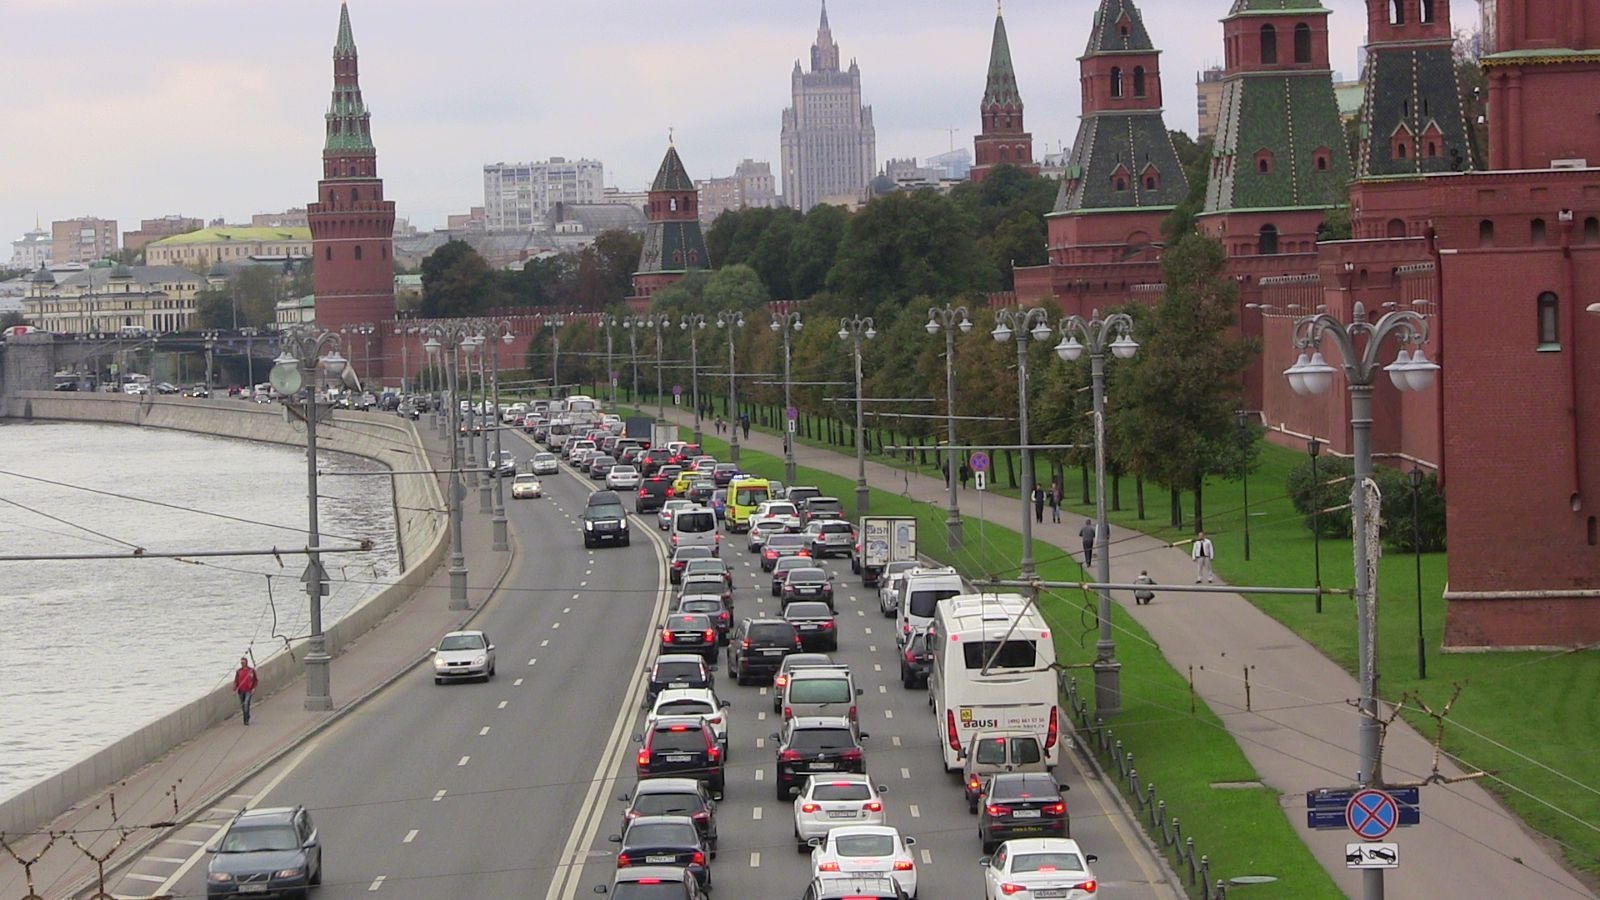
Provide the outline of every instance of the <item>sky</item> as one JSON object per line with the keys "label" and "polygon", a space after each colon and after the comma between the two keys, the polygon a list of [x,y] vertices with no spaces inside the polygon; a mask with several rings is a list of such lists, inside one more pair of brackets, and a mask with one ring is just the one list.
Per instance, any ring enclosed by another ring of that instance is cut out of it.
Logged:
{"label": "sky", "polygon": [[[744,157],[768,161],[778,170],[780,114],[790,101],[790,74],[796,58],[808,63],[820,8],[814,0],[349,0],[385,195],[420,229],[444,227],[446,216],[482,204],[482,165],[561,157],[602,159],[608,185],[639,191],[654,177],[671,133],[692,177],[726,176]],[[339,9],[337,0],[276,0],[272,3],[200,0],[0,0],[8,40],[0,51],[0,117],[9,125],[0,164],[0,232],[8,241],[41,222],[87,215],[118,219],[121,231],[167,213],[246,222],[251,214],[304,205],[315,196]],[[844,59],[860,62],[865,100],[874,108],[878,159],[928,156],[973,144],[996,10],[992,0],[831,0],[828,18]],[[1080,113],[1077,59],[1086,44],[1096,0],[1005,0],[1005,21],[1037,157],[1072,143]],[[1144,0],[1138,5],[1161,56],[1168,127],[1194,133],[1194,75],[1221,60],[1221,25],[1232,0]],[[1364,0],[1323,0],[1330,9],[1334,69],[1354,78],[1365,24]],[[1477,2],[1450,0],[1455,27],[1476,27]]]}

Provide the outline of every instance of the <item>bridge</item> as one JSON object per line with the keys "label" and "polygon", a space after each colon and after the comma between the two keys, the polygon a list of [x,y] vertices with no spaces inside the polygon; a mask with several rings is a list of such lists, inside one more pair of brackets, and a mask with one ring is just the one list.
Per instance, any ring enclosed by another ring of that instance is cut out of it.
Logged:
{"label": "bridge", "polygon": [[116,373],[140,372],[149,375],[153,381],[168,381],[176,384],[204,381],[206,351],[211,350],[215,382],[246,384],[265,377],[278,353],[276,332],[249,334],[242,330],[215,330],[156,334],[84,334],[64,335],[36,332],[6,336],[0,347],[0,396],[10,396],[19,391],[49,391],[55,386],[56,373],[78,373],[90,386],[112,379]]}

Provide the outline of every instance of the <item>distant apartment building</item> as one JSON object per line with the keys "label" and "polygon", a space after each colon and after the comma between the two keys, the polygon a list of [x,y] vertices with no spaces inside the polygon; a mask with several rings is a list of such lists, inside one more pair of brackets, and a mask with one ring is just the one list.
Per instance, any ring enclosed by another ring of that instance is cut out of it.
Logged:
{"label": "distant apartment building", "polygon": [[529,229],[544,221],[556,203],[599,204],[604,190],[602,161],[587,159],[568,160],[563,157],[551,157],[548,161],[529,163],[498,163],[484,166],[484,206],[487,228],[492,231]]}
{"label": "distant apartment building", "polygon": [[743,159],[732,176],[699,180],[696,185],[700,192],[700,217],[703,222],[711,222],[724,211],[751,208],[770,208],[778,205],[775,181],[769,162]]}
{"label": "distant apartment building", "polygon": [[797,59],[791,74],[792,105],[782,112],[781,163],[784,202],[803,212],[823,201],[860,199],[876,171],[875,132],[872,107],[863,105],[860,69],[853,60],[847,69],[841,69],[840,47],[834,42],[824,5],[815,45],[811,49],[811,69],[805,72]]}
{"label": "distant apartment building", "polygon": [[52,254],[54,263],[89,263],[109,257],[118,250],[118,230],[116,221],[91,217],[82,217],[52,222]]}
{"label": "distant apartment building", "polygon": [[160,239],[202,229],[205,223],[199,218],[176,215],[170,215],[159,218],[142,220],[139,230],[122,233],[122,244],[125,249],[138,251],[143,249],[149,244]]}
{"label": "distant apartment building", "polygon": [[27,232],[12,242],[12,256],[9,264],[10,268],[32,270],[49,265],[53,260],[53,243],[51,233],[36,225],[35,229]]}
{"label": "distant apartment building", "polygon": [[446,229],[450,234],[473,233],[480,233],[487,230],[487,224],[486,211],[484,207],[470,207],[467,214],[451,214],[447,216],[447,224]]}
{"label": "distant apartment building", "polygon": [[648,200],[648,191],[624,191],[614,187],[608,187],[603,190],[601,202],[605,204],[622,204],[630,206],[642,213],[644,213]]}
{"label": "distant apartment building", "polygon": [[309,228],[307,208],[303,207],[294,207],[281,212],[253,214],[251,218],[251,227],[262,228]]}
{"label": "distant apartment building", "polygon": [[262,228],[225,226],[203,229],[158,240],[145,248],[146,264],[152,266],[182,266],[194,268],[208,267],[216,263],[252,258],[297,259],[309,258],[312,250],[310,228]]}
{"label": "distant apartment building", "polygon": [[1198,125],[1196,140],[1203,140],[1214,136],[1217,131],[1224,85],[1223,80],[1223,67],[1213,67],[1198,73],[1196,81]]}

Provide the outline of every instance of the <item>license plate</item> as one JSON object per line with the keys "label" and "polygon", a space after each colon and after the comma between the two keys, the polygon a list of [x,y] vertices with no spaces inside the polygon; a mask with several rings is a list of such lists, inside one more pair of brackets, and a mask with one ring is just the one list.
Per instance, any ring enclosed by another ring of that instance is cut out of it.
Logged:
{"label": "license plate", "polygon": [[841,819],[848,818],[857,818],[857,812],[850,810],[830,810],[827,814],[829,818]]}
{"label": "license plate", "polygon": [[826,762],[815,762],[810,765],[811,770],[834,770],[836,767],[836,763]]}
{"label": "license plate", "polygon": [[670,864],[676,862],[676,855],[648,855],[645,859],[646,863],[653,864]]}
{"label": "license plate", "polygon": [[798,625],[798,629],[802,631],[813,631],[817,630],[822,626],[815,624],[802,624],[804,623]]}
{"label": "license plate", "polygon": [[269,885],[262,883],[252,883],[248,884],[242,884],[238,886],[238,893],[244,894],[255,893],[265,894],[268,890]]}
{"label": "license plate", "polygon": [[1052,900],[1052,898],[1066,898],[1068,889],[1062,888],[1046,888],[1044,889],[1034,889],[1031,894],[1039,900]]}
{"label": "license plate", "polygon": [[783,655],[785,651],[781,648],[775,649],[766,649],[761,652],[765,656],[779,656]]}
{"label": "license plate", "polygon": [[686,688],[690,685],[685,681],[675,681],[667,683],[669,688],[676,689]]}
{"label": "license plate", "polygon": [[692,756],[688,755],[676,754],[674,755],[669,755],[664,758],[664,762],[675,763],[682,763],[692,761]]}
{"label": "license plate", "polygon": [[1018,809],[1013,812],[1014,818],[1024,818],[1037,819],[1041,817],[1040,811],[1035,809]]}

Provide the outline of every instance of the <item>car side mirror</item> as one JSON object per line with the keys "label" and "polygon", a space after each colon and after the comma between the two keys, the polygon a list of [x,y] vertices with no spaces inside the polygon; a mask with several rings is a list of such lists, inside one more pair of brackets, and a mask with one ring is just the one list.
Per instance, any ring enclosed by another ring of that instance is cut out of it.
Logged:
{"label": "car side mirror", "polygon": [[613,834],[608,837],[608,841],[612,843],[616,843],[620,844],[622,840],[621,834]]}
{"label": "car side mirror", "polygon": [[604,895],[608,893],[608,889],[606,885],[598,884],[593,887],[593,893]]}
{"label": "car side mirror", "polygon": [[823,842],[823,839],[818,837],[812,837],[807,842],[808,846],[815,848],[822,846]]}
{"label": "car side mirror", "polygon": [[430,647],[428,651],[429,654],[437,654],[438,652],[437,647]]}
{"label": "car side mirror", "polygon": [[860,688],[856,688],[855,691],[856,696],[864,696],[864,689]]}
{"label": "car side mirror", "polygon": [[917,839],[914,837],[909,837],[903,837],[903,844],[908,847],[913,846],[917,843]]}
{"label": "car side mirror", "polygon": [[627,802],[631,800],[631,792],[625,791],[617,796],[617,800],[620,802]]}
{"label": "car side mirror", "polygon": [[858,739],[862,741],[867,740],[870,736],[868,733],[862,732],[858,734]]}
{"label": "car side mirror", "polygon": [[491,643],[491,644],[487,645],[487,646],[486,650],[491,651],[495,650],[495,645]]}
{"label": "car side mirror", "polygon": [[1098,862],[1098,856],[1094,854],[1086,854],[1085,857],[1086,861],[1093,863]]}
{"label": "car side mirror", "polygon": [[1070,785],[1064,784],[1060,784],[1059,787],[1062,792],[1070,791]]}
{"label": "car side mirror", "polygon": [[636,734],[632,736],[632,741],[635,743],[643,743],[643,734]]}
{"label": "car side mirror", "polygon": [[720,700],[720,708],[725,709],[731,708],[731,702],[727,700]]}
{"label": "car side mirror", "polygon": [[992,857],[985,856],[980,858],[978,862],[979,866],[985,868],[989,868],[992,864]]}
{"label": "car side mirror", "polygon": [[219,852],[220,848],[220,838],[211,841],[204,846],[204,850],[205,852],[214,854]]}
{"label": "car side mirror", "polygon": [[876,789],[879,794],[886,794],[890,789],[885,785],[877,785]]}

